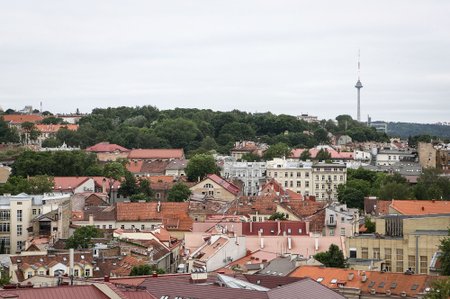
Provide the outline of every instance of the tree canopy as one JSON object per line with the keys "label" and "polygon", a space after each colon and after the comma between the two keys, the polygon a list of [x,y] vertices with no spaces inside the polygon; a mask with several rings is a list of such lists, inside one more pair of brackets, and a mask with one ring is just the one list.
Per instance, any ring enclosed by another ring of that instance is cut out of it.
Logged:
{"label": "tree canopy", "polygon": [[185,201],[186,201],[192,193],[188,186],[183,183],[179,182],[175,184],[174,184],[168,193],[168,201],[180,202]]}
{"label": "tree canopy", "polygon": [[151,265],[145,264],[143,265],[135,266],[131,269],[130,276],[135,276],[150,275],[154,273],[152,272],[156,272],[158,274],[165,274],[165,271],[162,269],[156,267],[158,266],[154,265]]}
{"label": "tree canopy", "polygon": [[340,250],[338,246],[334,244],[331,244],[327,252],[321,252],[314,255],[314,259],[315,259],[323,264],[327,267],[344,268],[346,267],[345,259],[342,250]]}
{"label": "tree canopy", "polygon": [[208,174],[217,174],[219,171],[213,156],[206,154],[199,154],[192,157],[189,161],[185,169],[187,177],[191,181],[195,181],[204,179]]}
{"label": "tree canopy", "polygon": [[67,249],[72,248],[76,249],[79,248],[83,249],[92,247],[91,239],[94,238],[98,238],[103,236],[103,233],[97,228],[93,226],[84,226],[76,229],[71,237],[68,238],[66,242],[66,247]]}

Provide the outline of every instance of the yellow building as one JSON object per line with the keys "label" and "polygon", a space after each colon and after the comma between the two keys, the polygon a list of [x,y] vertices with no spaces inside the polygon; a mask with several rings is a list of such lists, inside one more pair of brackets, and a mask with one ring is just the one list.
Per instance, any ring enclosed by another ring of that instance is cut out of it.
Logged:
{"label": "yellow building", "polygon": [[394,272],[402,272],[411,271],[422,274],[430,274],[430,265],[433,255],[438,251],[438,247],[442,238],[448,235],[448,228],[450,225],[450,214],[439,214],[435,215],[405,216],[407,215],[388,215],[376,219],[376,234],[364,234],[357,236],[347,238],[346,243],[347,253],[351,260],[382,260],[381,268],[377,270],[384,270]]}

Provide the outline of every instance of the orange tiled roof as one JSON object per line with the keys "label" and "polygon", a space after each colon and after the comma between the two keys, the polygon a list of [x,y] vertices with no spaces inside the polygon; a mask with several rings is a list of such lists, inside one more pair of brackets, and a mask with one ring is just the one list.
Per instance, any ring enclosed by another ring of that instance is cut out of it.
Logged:
{"label": "orange tiled roof", "polygon": [[183,149],[133,149],[130,153],[128,158],[131,159],[180,159],[184,158],[184,153]]}
{"label": "orange tiled roof", "polygon": [[2,116],[5,121],[18,124],[26,122],[30,122],[35,123],[43,120],[43,117],[39,115],[32,115],[13,114],[9,115],[4,115]]}
{"label": "orange tiled roof", "polygon": [[392,201],[388,200],[377,200],[377,204],[376,211],[378,215],[385,215],[389,214],[389,206],[391,205]]}
{"label": "orange tiled roof", "polygon": [[73,190],[82,184],[86,182],[89,178],[87,177],[78,177],[73,176],[69,177],[54,177],[54,189],[57,190]]}
{"label": "orange tiled roof", "polygon": [[238,187],[232,183],[229,182],[219,176],[215,174],[210,174],[206,177],[209,179],[210,179],[221,186],[226,190],[231,193],[235,195],[237,195],[240,191],[239,187]]}
{"label": "orange tiled roof", "polygon": [[[179,230],[186,231],[192,229],[193,220],[189,216],[188,210],[189,204],[188,202],[163,202],[159,203],[155,202],[118,202],[116,207],[117,213],[117,221],[162,221],[162,222],[167,230]],[[157,204],[161,204],[159,213],[158,211]]]}
{"label": "orange tiled roof", "polygon": [[392,204],[389,206],[393,209],[404,215],[418,215],[437,214],[441,214],[450,213],[450,201],[436,200],[392,200]]}
{"label": "orange tiled roof", "polygon": [[244,257],[232,262],[226,266],[217,270],[216,271],[216,272],[230,275],[231,274],[235,274],[235,271],[232,270],[233,267],[237,265],[241,269],[245,272],[246,270],[245,266],[248,265],[253,265],[260,264],[264,262],[269,262],[274,259],[278,256],[276,253],[261,251],[262,250],[257,250],[249,254]]}
{"label": "orange tiled roof", "polygon": [[122,152],[129,152],[130,150],[119,145],[115,144],[111,144],[108,142],[100,142],[90,147],[86,148],[86,151],[97,152],[113,152],[117,151]]}
{"label": "orange tiled roof", "polygon": [[71,131],[77,131],[79,127],[78,125],[74,124],[57,125],[51,124],[50,125],[44,124],[38,124],[36,125],[35,125],[38,131],[39,131],[42,133],[55,133],[59,131],[59,130],[63,128],[67,129]]}
{"label": "orange tiled roof", "polygon": [[[347,287],[361,289],[361,293],[370,293],[371,288],[380,294],[385,294],[387,290],[391,291],[392,295],[400,295],[404,291],[408,296],[413,297],[424,291],[432,277],[427,275],[409,275],[402,273],[397,273],[373,271],[363,271],[335,268],[328,268],[313,266],[300,266],[288,276],[295,277],[308,277],[317,281],[330,288],[339,288],[339,284]],[[364,282],[363,275],[364,273],[367,278]]]}

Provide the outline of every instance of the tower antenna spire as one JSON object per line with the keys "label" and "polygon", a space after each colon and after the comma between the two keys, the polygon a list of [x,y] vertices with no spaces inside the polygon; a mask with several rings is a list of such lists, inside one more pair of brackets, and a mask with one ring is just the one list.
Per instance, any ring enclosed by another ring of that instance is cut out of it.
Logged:
{"label": "tower antenna spire", "polygon": [[357,121],[359,122],[361,121],[360,112],[360,90],[363,86],[360,80],[360,51],[358,48],[358,80],[355,86],[355,87],[357,90]]}

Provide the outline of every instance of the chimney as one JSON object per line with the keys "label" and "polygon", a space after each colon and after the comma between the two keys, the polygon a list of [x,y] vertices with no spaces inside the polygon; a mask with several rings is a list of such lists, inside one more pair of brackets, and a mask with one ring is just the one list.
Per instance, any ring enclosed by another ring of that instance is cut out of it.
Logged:
{"label": "chimney", "polygon": [[319,240],[317,236],[315,239],[315,251],[318,251],[319,247]]}
{"label": "chimney", "polygon": [[291,250],[292,248],[292,241],[291,237],[288,237],[288,249]]}
{"label": "chimney", "polygon": [[102,193],[107,193],[107,189],[106,184],[107,184],[106,182],[106,178],[103,178],[102,183]]}
{"label": "chimney", "polygon": [[252,233],[253,229],[253,225],[251,220],[250,222],[250,233]]}
{"label": "chimney", "polygon": [[[71,248],[69,250],[69,274],[72,278],[73,277],[74,271],[74,250],[75,249]],[[72,279],[72,283],[73,285],[73,281]]]}
{"label": "chimney", "polygon": [[161,212],[161,203],[159,200],[157,203],[157,211],[158,213]]}
{"label": "chimney", "polygon": [[93,214],[89,214],[89,225],[92,226],[94,225],[94,215]]}
{"label": "chimney", "polygon": [[277,234],[279,235],[281,231],[281,225],[279,219],[277,222],[278,233]]}
{"label": "chimney", "polygon": [[155,271],[152,272],[152,277],[158,277],[158,273]]}
{"label": "chimney", "polygon": [[107,275],[105,275],[104,278],[104,282],[109,282],[110,281],[110,277]]}
{"label": "chimney", "polygon": [[262,236],[260,239],[260,246],[262,250],[264,247],[264,239]]}

